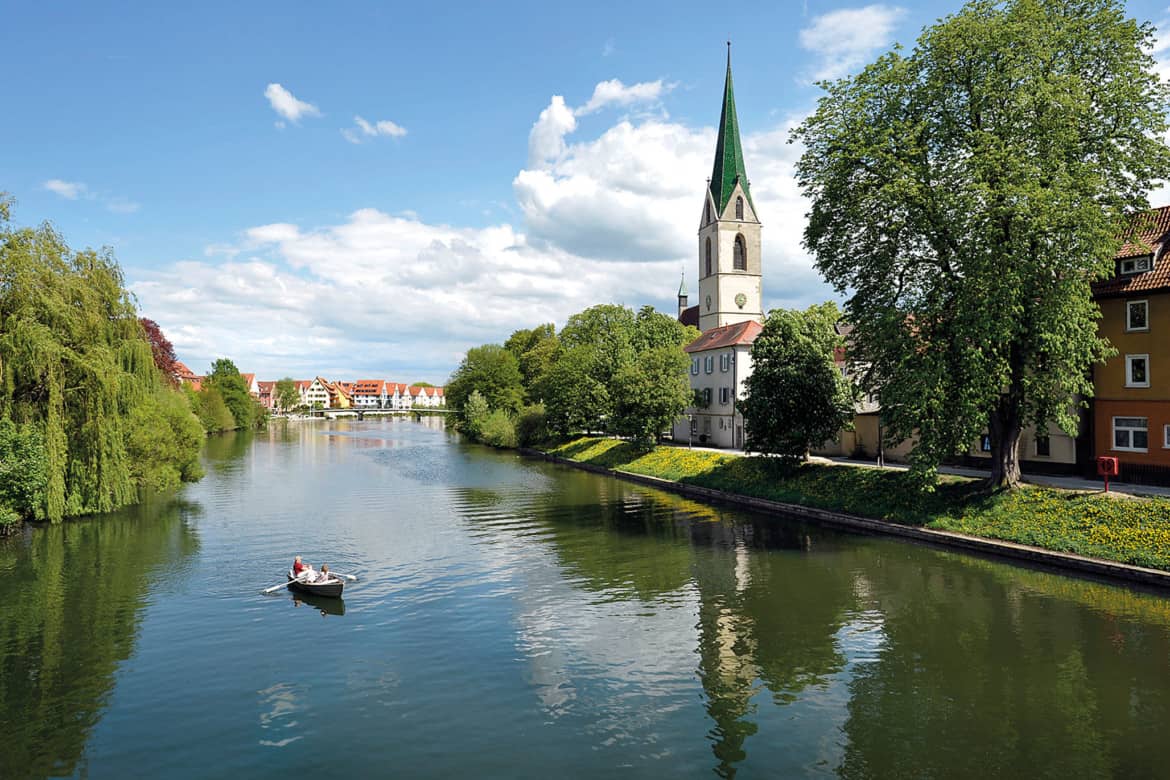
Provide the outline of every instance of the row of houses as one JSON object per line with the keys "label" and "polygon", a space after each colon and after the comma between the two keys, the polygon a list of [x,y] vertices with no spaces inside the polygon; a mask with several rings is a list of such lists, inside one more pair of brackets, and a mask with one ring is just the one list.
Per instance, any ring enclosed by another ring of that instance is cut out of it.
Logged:
{"label": "row of houses", "polygon": [[[444,388],[412,385],[385,380],[331,381],[318,376],[311,380],[294,380],[299,399],[294,408],[320,409],[403,410],[418,408],[446,408]],[[280,408],[276,381],[257,381],[254,373],[240,373],[249,392],[263,406],[273,413],[292,410]],[[175,378],[198,391],[206,378],[195,374],[183,363],[175,362]]]}

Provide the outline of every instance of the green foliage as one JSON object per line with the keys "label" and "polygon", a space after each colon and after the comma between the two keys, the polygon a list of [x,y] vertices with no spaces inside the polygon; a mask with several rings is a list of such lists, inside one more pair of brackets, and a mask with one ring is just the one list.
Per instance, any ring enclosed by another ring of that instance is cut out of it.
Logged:
{"label": "green foliage", "polygon": [[149,396],[129,414],[126,429],[126,448],[131,458],[131,473],[139,484],[157,490],[169,490],[178,487],[180,483],[197,480],[204,475],[198,457],[199,448],[204,438],[204,431],[200,422],[192,413],[186,397],[178,393],[158,391]]}
{"label": "green foliage", "polygon": [[[21,431],[34,424],[43,440],[46,481],[33,515],[57,521],[66,516],[109,511],[137,500],[140,485],[135,457],[126,448],[128,420],[158,392],[173,392],[157,367],[137,312],[124,286],[121,271],[109,252],[72,251],[51,227],[12,229],[0,219],[0,418],[13,420]],[[186,451],[150,455],[181,470],[192,454]]]}
{"label": "green foliage", "polygon": [[222,395],[217,389],[211,386],[204,386],[198,392],[190,391],[189,401],[205,433],[217,433],[235,429],[237,426],[235,420]]}
{"label": "green foliage", "polygon": [[279,409],[286,412],[296,408],[301,402],[300,395],[294,380],[288,376],[277,381],[274,387],[275,399],[276,404]]}
{"label": "green foliage", "polygon": [[43,509],[45,488],[48,480],[48,466],[43,435],[35,425],[18,426],[8,418],[0,421],[0,527],[16,523],[23,517],[37,517]]}
{"label": "green foliage", "polygon": [[745,382],[747,395],[739,404],[745,422],[747,447],[751,450],[792,460],[804,458],[811,447],[833,438],[849,423],[853,412],[853,396],[850,386],[834,365],[834,351],[843,345],[834,327],[840,316],[835,303],[826,303],[804,310],[773,310],[769,314],[762,332],[752,346],[753,373]]}
{"label": "green foliage", "polygon": [[523,397],[522,380],[517,359],[512,353],[499,345],[490,344],[470,349],[448,382],[445,393],[449,407],[457,411],[464,420],[463,409],[473,392],[478,391],[490,408],[503,410],[514,413],[519,410]]}
{"label": "green foliage", "polygon": [[597,430],[602,426],[601,419],[607,415],[610,408],[610,396],[607,388],[591,375],[591,368],[595,358],[595,351],[586,344],[565,350],[542,377],[539,384],[540,394],[544,401],[547,423],[550,429],[560,435],[586,430]]}
{"label": "green foliage", "polygon": [[515,424],[517,442],[521,446],[532,446],[547,441],[549,437],[549,433],[546,420],[546,413],[543,405],[538,404],[525,407],[521,412]]}
{"label": "green foliage", "polygon": [[744,495],[838,511],[908,525],[918,525],[1162,569],[1170,570],[1170,498],[1144,499],[1033,487],[987,494],[975,480],[945,476],[934,493],[919,492],[909,471],[807,463],[794,466],[773,458],[741,457],[677,447],[662,447],[645,454],[631,444],[612,439],[583,438],[549,450],[572,460]]}
{"label": "green foliage", "polygon": [[208,388],[219,393],[230,412],[233,419],[235,428],[248,429],[256,426],[260,421],[258,405],[250,393],[244,379],[231,359],[221,358],[214,362],[204,384]]}
{"label": "green foliage", "polygon": [[530,402],[538,400],[539,394],[537,385],[540,378],[549,368],[559,352],[560,344],[555,332],[555,327],[551,322],[532,329],[521,329],[514,332],[504,344],[504,348],[513,354],[517,359],[526,396]]}
{"label": "green foliage", "polygon": [[462,407],[459,418],[460,422],[460,429],[470,438],[474,441],[480,441],[484,425],[491,410],[485,397],[477,390],[472,390]]}
{"label": "green foliage", "polygon": [[515,448],[518,444],[518,438],[513,418],[506,412],[500,409],[496,409],[489,412],[479,427],[479,439],[482,443],[499,448]]}
{"label": "green foliage", "polygon": [[942,458],[965,449],[986,426],[992,433],[994,480],[1013,485],[1011,462],[1022,426],[1055,420],[1072,433],[1076,422],[1069,398],[1092,393],[1088,367],[1111,351],[1097,333],[1090,282],[1113,271],[1111,261],[1128,218],[1147,207],[1145,194],[1170,166],[1170,151],[1165,143],[1168,88],[1159,80],[1152,56],[1154,29],[1129,19],[1118,0],[977,0],[925,30],[912,53],[890,52],[852,78],[824,84],[827,93],[792,138],[806,147],[797,168],[800,187],[813,204],[804,238],[825,278],[848,294],[847,317],[854,325],[852,353],[870,367],[865,389],[879,395],[890,440],[917,439],[911,462],[928,478]]}
{"label": "green foliage", "polygon": [[636,315],[631,342],[635,351],[639,353],[662,347],[684,347],[702,335],[698,329],[678,322],[677,318],[658,312],[650,305],[642,307]]}
{"label": "green foliage", "polygon": [[668,343],[661,346],[653,346],[638,354],[634,362],[620,369],[613,379],[614,396],[613,429],[621,435],[630,436],[640,449],[650,449],[655,445],[659,433],[667,429],[681,416],[692,396],[687,376],[688,358],[678,345]]}

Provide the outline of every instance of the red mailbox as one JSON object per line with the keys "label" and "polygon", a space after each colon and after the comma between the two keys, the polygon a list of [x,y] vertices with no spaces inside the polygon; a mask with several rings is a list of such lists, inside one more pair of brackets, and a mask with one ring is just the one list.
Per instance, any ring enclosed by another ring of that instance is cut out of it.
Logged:
{"label": "red mailbox", "polygon": [[1119,470],[1119,462],[1117,457],[1107,456],[1098,456],[1096,460],[1097,468],[1097,473],[1104,478],[1106,493],[1109,489],[1109,478],[1118,476]]}

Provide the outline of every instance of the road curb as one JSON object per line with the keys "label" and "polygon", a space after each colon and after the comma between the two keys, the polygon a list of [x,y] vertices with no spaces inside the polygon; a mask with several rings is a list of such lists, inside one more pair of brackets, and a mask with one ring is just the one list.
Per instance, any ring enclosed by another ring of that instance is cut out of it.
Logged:
{"label": "road curb", "polygon": [[901,537],[940,546],[1033,563],[1099,578],[1138,584],[1170,590],[1170,572],[1003,541],[971,536],[958,533],[904,525],[862,516],[749,496],[579,462],[538,450],[521,448],[522,455],[691,497],[729,504],[769,514],[800,518],[828,527],[877,535]]}

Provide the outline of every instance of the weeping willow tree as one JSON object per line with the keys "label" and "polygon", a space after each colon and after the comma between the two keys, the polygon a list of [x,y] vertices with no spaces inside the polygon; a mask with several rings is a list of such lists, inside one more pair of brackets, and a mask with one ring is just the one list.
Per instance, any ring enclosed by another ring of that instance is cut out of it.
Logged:
{"label": "weeping willow tree", "polygon": [[19,514],[54,521],[69,516],[109,511],[137,500],[141,487],[168,487],[199,478],[198,450],[202,432],[184,397],[170,388],[156,365],[134,304],[124,287],[121,271],[109,251],[72,251],[52,226],[14,229],[9,222],[9,201],[0,196],[0,420],[7,420],[39,442],[43,482],[32,505],[8,507]]}

